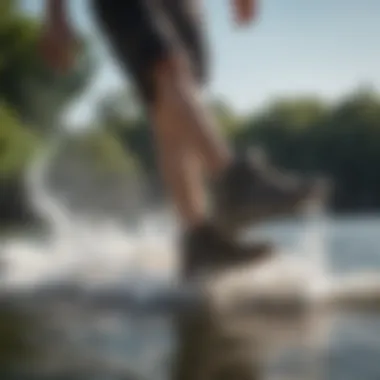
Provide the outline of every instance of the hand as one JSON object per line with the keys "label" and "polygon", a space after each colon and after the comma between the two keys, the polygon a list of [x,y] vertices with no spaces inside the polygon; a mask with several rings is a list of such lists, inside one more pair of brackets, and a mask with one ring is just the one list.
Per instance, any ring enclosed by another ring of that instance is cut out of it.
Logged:
{"label": "hand", "polygon": [[75,56],[72,42],[65,37],[55,33],[48,29],[43,31],[39,41],[38,49],[41,56],[46,65],[52,69],[61,72],[65,72],[69,70],[73,65],[74,60]]}
{"label": "hand", "polygon": [[237,24],[241,26],[247,25],[251,22],[252,22],[256,15],[257,5],[257,0],[232,0],[233,11]]}
{"label": "hand", "polygon": [[68,70],[72,66],[74,59],[74,51],[75,41],[74,34],[67,19],[65,9],[64,0],[46,0],[46,16],[42,33],[40,40],[40,52],[46,63],[54,69],[62,71]]}

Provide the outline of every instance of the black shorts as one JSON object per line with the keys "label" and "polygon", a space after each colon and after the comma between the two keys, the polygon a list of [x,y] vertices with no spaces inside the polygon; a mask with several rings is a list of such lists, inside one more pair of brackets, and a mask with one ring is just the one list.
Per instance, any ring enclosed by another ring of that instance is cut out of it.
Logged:
{"label": "black shorts", "polygon": [[207,72],[207,50],[202,25],[202,17],[201,0],[93,0],[93,4],[95,16],[101,28],[107,37],[116,56],[123,68],[130,74],[135,85],[143,100],[150,102],[154,100],[155,89],[153,79],[153,70],[157,62],[169,56],[177,51],[185,52],[189,60],[190,65],[196,78],[202,83],[206,82]]}

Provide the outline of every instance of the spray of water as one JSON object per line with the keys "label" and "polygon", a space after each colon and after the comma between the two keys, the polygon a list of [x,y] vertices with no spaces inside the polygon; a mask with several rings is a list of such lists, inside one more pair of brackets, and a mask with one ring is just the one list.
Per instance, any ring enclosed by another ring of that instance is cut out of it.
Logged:
{"label": "spray of water", "polygon": [[[145,217],[138,233],[128,233],[123,226],[111,220],[96,222],[76,216],[68,211],[47,189],[44,179],[52,155],[45,154],[36,161],[29,172],[27,183],[29,189],[30,201],[37,213],[45,219],[51,227],[51,235],[38,242],[16,239],[8,240],[3,250],[8,270],[7,281],[14,284],[63,279],[94,283],[120,282],[125,286],[130,286],[151,284],[158,280],[172,281],[176,274],[175,270],[178,257],[173,246],[175,233],[172,223],[163,220],[162,216],[152,215]],[[330,298],[349,297],[357,289],[362,296],[366,290],[362,280],[349,279],[349,293],[344,287],[348,282],[339,283],[329,270],[327,249],[325,245],[328,238],[328,222],[322,210],[313,208],[310,212],[307,228],[297,246],[291,247],[290,251],[282,255],[280,250],[274,259],[253,272],[249,269],[244,276],[239,276],[245,284],[247,276],[255,287],[250,288],[268,295],[278,292],[288,295],[300,290],[309,298],[321,301]],[[374,292],[374,286],[380,283],[379,278],[372,278],[371,292]]]}

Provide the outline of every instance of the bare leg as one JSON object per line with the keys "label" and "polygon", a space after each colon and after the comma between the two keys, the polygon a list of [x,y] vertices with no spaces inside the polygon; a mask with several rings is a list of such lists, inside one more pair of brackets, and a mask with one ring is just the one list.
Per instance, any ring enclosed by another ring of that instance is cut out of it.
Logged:
{"label": "bare leg", "polygon": [[216,133],[211,119],[201,102],[198,86],[190,73],[185,60],[177,57],[173,57],[159,63],[155,72],[155,101],[151,110],[158,149],[158,155],[162,173],[178,211],[187,228],[204,222],[206,215],[202,173],[202,169],[206,169],[206,174],[210,176],[217,176],[230,162],[230,153],[227,147]]}

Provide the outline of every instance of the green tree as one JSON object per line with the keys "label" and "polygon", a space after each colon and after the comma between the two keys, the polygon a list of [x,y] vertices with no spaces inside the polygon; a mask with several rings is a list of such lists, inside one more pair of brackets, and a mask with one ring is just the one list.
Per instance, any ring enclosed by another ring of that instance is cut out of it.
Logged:
{"label": "green tree", "polygon": [[360,90],[348,96],[337,104],[328,105],[316,99],[283,100],[276,102],[259,114],[246,120],[244,127],[235,135],[236,145],[240,148],[245,148],[254,144],[261,144],[268,150],[276,163],[283,167],[309,172],[319,172],[326,173],[334,180],[336,187],[334,204],[337,209],[368,209],[380,206],[379,188],[380,178],[378,174],[380,169],[380,108],[379,95],[372,91]]}
{"label": "green tree", "polygon": [[37,148],[39,144],[39,140],[32,131],[19,122],[16,115],[5,103],[0,104],[0,226],[7,226],[11,223],[20,223],[30,221],[33,216],[27,205],[25,189],[23,181],[26,167]]}
{"label": "green tree", "polygon": [[20,123],[15,114],[5,103],[0,104],[0,177],[3,179],[22,175],[23,170],[38,146],[38,139],[36,135],[22,124]]}

